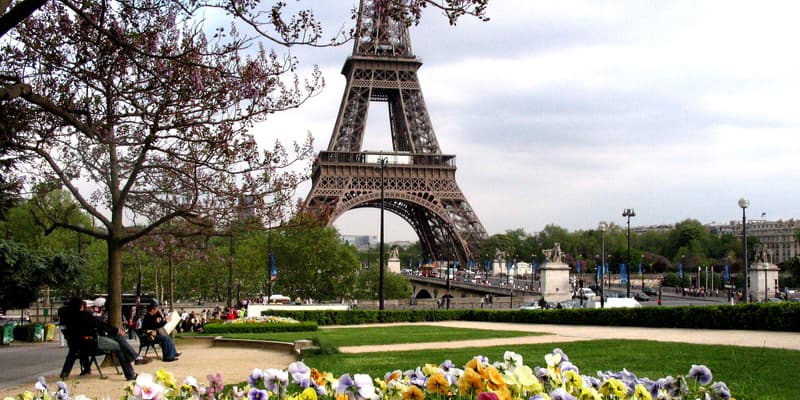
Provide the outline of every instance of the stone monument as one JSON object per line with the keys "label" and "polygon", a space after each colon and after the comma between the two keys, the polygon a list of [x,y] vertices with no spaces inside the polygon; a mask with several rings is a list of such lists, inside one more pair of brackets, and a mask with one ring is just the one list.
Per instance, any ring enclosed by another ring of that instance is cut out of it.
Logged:
{"label": "stone monument", "polygon": [[399,274],[401,273],[401,268],[399,254],[399,249],[397,246],[393,246],[389,252],[389,256],[387,266],[387,271]]}
{"label": "stone monument", "polygon": [[541,292],[546,301],[557,302],[562,302],[571,299],[571,294],[569,280],[569,266],[563,262],[564,253],[560,250],[560,243],[555,243],[555,248],[542,250],[547,261],[539,268]]}
{"label": "stone monument", "polygon": [[765,245],[761,245],[756,249],[754,262],[749,268],[750,289],[752,301],[763,302],[769,298],[776,297],[779,290],[779,286],[778,281],[780,268],[776,265],[772,263],[772,257]]}

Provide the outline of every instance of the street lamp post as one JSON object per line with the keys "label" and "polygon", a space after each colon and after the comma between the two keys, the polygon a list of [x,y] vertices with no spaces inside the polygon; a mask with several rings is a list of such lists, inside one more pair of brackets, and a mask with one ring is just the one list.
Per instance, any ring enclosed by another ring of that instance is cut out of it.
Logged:
{"label": "street lamp post", "polygon": [[605,259],[604,238],[604,234],[608,226],[603,222],[601,222],[598,227],[601,234],[601,252],[600,281],[600,285],[599,287],[601,303],[601,308],[604,308],[604,273]]}
{"label": "street lamp post", "polygon": [[380,234],[379,277],[379,310],[385,310],[384,300],[385,296],[384,287],[384,203],[385,199],[384,194],[385,187],[384,178],[384,171],[388,163],[388,158],[384,157],[378,158],[378,165],[377,167],[380,171]]}
{"label": "street lamp post", "polygon": [[[645,287],[645,282],[644,277],[645,269],[644,265],[642,266],[641,275],[641,290],[644,291]],[[643,254],[641,255],[640,264],[643,264],[643,262],[644,255]]]}
{"label": "street lamp post", "polygon": [[749,281],[748,270],[748,251],[746,229],[746,209],[749,205],[749,200],[744,198],[740,198],[738,202],[739,207],[742,208],[742,230],[743,234],[744,268],[744,301],[749,302],[749,286],[748,279]]}
{"label": "street lamp post", "polygon": [[627,218],[627,263],[628,267],[627,288],[627,293],[626,297],[630,298],[631,296],[630,292],[631,286],[630,271],[631,267],[630,260],[631,240],[630,231],[630,218],[636,216],[634,209],[630,208],[628,209],[624,209],[622,216]]}

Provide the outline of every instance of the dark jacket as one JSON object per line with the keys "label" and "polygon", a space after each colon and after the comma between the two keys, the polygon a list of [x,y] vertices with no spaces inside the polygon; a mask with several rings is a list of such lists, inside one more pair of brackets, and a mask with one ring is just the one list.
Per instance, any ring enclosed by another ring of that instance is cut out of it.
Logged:
{"label": "dark jacket", "polygon": [[166,320],[159,310],[155,315],[151,315],[150,313],[146,313],[143,318],[142,323],[142,329],[146,331],[147,330],[157,330],[165,325],[167,321]]}

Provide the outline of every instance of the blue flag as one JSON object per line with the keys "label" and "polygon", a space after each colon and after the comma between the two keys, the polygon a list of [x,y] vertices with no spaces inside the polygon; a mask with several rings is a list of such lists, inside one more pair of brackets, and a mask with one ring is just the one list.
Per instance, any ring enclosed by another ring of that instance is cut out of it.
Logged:
{"label": "blue flag", "polygon": [[723,276],[725,281],[728,282],[730,278],[729,273],[729,265],[726,264],[724,267],[724,271]]}
{"label": "blue flag", "polygon": [[577,273],[581,273],[582,272],[581,269],[582,265],[581,267],[581,262],[579,259],[576,264],[576,269]]}
{"label": "blue flag", "polygon": [[627,268],[626,264],[622,263],[619,264],[620,274],[620,279],[621,283],[627,283],[628,281],[628,277]]}
{"label": "blue flag", "polygon": [[644,274],[643,273],[643,269],[641,261],[638,266],[638,270],[640,275]]}
{"label": "blue flag", "polygon": [[678,274],[680,278],[683,278],[684,276],[683,266],[682,263],[679,263],[678,268]]}
{"label": "blue flag", "polygon": [[270,254],[269,256],[270,270],[270,280],[272,281],[277,280],[277,276],[278,272],[277,271],[277,267],[274,255]]}

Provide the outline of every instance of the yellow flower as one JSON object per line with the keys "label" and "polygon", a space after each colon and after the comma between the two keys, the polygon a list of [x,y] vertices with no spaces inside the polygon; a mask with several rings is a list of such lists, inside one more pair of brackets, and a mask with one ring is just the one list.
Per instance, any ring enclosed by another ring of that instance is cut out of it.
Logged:
{"label": "yellow flower", "polygon": [[498,388],[495,390],[492,391],[497,394],[499,400],[511,400],[511,393],[509,389],[504,384],[503,386]]}
{"label": "yellow flower", "polygon": [[462,396],[472,396],[482,389],[482,382],[481,377],[474,369],[470,368],[465,368],[463,375],[457,380],[457,384],[459,391]]}
{"label": "yellow flower", "polygon": [[548,368],[554,368],[560,365],[562,358],[560,354],[556,353],[550,353],[545,356],[545,360],[548,366]]}
{"label": "yellow flower", "polygon": [[349,398],[348,394],[344,393],[340,394],[337,394],[335,398],[335,400],[349,400]]}
{"label": "yellow flower", "polygon": [[634,399],[637,400],[652,400],[652,397],[649,391],[641,384],[637,384],[635,387],[634,392]]}
{"label": "yellow flower", "polygon": [[487,382],[487,387],[492,390],[502,388],[506,388],[506,384],[498,370],[491,366],[489,366],[484,369],[482,376]]}
{"label": "yellow flower", "polygon": [[420,390],[418,386],[411,385],[403,394],[403,400],[424,400],[425,396],[422,390]]}
{"label": "yellow flower", "polygon": [[524,365],[519,367],[515,368],[513,373],[516,381],[521,385],[522,389],[530,393],[538,393],[543,391],[543,387],[541,383],[535,375],[530,367]]}
{"label": "yellow flower", "polygon": [[601,384],[600,391],[603,395],[607,395],[612,394],[617,397],[623,397],[627,395],[627,386],[621,381],[615,378],[610,378]]}
{"label": "yellow flower", "polygon": [[318,398],[316,390],[313,388],[309,387],[302,391],[299,396],[299,400],[317,400]]}
{"label": "yellow flower", "polygon": [[578,400],[601,400],[603,399],[600,393],[595,389],[591,387],[584,387],[578,397]]}
{"label": "yellow flower", "polygon": [[483,365],[478,358],[474,358],[467,362],[465,368],[471,368],[477,372],[478,374],[483,375]]}
{"label": "yellow flower", "polygon": [[437,372],[428,378],[427,384],[427,388],[431,393],[440,394],[449,394],[450,386],[448,381],[442,374]]}
{"label": "yellow flower", "polygon": [[567,388],[568,392],[583,386],[582,378],[575,370],[569,370],[565,372],[566,377]]}
{"label": "yellow flower", "polygon": [[431,364],[425,364],[421,369],[421,370],[425,376],[431,376],[434,374],[439,372],[439,369],[437,365]]}
{"label": "yellow flower", "polygon": [[28,391],[24,391],[21,395],[18,396],[22,399],[20,400],[33,400],[34,396],[33,396],[32,392]]}
{"label": "yellow flower", "polygon": [[171,388],[176,388],[176,381],[174,375],[163,368],[156,371],[156,381],[161,383],[165,386]]}

